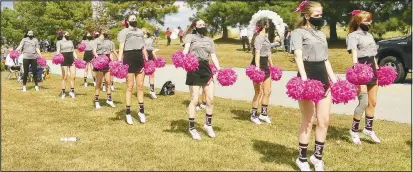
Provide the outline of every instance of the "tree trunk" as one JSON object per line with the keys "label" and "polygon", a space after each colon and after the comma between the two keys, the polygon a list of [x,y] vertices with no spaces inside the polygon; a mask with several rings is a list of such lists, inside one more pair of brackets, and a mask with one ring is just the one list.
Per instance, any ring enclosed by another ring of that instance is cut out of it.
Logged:
{"label": "tree trunk", "polygon": [[228,39],[228,31],[227,26],[224,26],[222,27],[223,31],[222,38],[224,39]]}
{"label": "tree trunk", "polygon": [[337,22],[336,18],[331,18],[329,22],[330,30],[330,41],[332,41],[333,42],[338,40],[337,31]]}

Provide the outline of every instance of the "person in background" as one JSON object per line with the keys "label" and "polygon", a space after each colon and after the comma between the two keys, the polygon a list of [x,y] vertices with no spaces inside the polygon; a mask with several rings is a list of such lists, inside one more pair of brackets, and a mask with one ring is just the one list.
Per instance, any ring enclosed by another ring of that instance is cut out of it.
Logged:
{"label": "person in background", "polygon": [[180,42],[182,45],[183,41],[184,31],[182,30],[180,26],[178,27],[179,31],[178,35],[180,39]]}
{"label": "person in background", "polygon": [[250,49],[250,44],[248,38],[248,29],[246,27],[242,27],[242,29],[240,31],[240,38],[242,42],[243,47],[243,51],[247,50],[245,49],[245,45],[247,45],[248,51],[249,53]]}
{"label": "person in background", "polygon": [[155,44],[155,49],[157,46],[158,41],[160,38],[160,34],[159,27],[156,27],[155,31],[154,29]]}
{"label": "person in background", "polygon": [[169,28],[170,27],[168,27],[165,33],[166,39],[167,37],[167,46],[169,46],[171,42],[171,38],[170,37],[172,33]]}
{"label": "person in background", "polygon": [[6,58],[9,53],[9,52],[8,48],[9,50],[8,45],[4,45],[3,51],[3,55],[2,53],[3,57],[2,55],[3,59],[7,59]]}
{"label": "person in background", "polygon": [[287,27],[286,27],[284,39],[284,44],[285,48],[284,46],[286,52],[290,52],[290,44],[291,30]]}

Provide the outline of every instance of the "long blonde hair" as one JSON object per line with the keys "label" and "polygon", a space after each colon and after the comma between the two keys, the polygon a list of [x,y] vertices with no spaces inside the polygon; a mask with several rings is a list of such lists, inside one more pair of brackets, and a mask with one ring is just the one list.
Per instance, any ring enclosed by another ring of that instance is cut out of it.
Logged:
{"label": "long blonde hair", "polygon": [[366,11],[362,11],[352,17],[348,25],[348,33],[352,33],[353,31],[357,30],[360,24],[364,19],[371,20],[372,18],[372,14],[369,12]]}
{"label": "long blonde hair", "polygon": [[307,24],[307,20],[305,18],[306,13],[308,15],[312,15],[310,14],[314,13],[314,8],[321,7],[322,7],[320,3],[318,2],[312,1],[308,1],[303,7],[300,12],[301,13],[300,17],[302,18],[295,26],[295,28],[298,28],[306,25]]}

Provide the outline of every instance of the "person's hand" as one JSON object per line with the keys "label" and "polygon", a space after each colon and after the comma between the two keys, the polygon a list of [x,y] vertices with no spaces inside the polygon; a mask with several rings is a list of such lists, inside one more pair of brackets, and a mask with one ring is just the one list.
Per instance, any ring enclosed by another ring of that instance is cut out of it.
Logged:
{"label": "person's hand", "polygon": [[333,84],[337,82],[337,77],[335,75],[332,79],[331,77],[331,80]]}
{"label": "person's hand", "polygon": [[256,65],[255,70],[260,70],[259,66],[257,66]]}
{"label": "person's hand", "polygon": [[304,81],[308,80],[307,79],[307,76],[301,76],[301,80]]}

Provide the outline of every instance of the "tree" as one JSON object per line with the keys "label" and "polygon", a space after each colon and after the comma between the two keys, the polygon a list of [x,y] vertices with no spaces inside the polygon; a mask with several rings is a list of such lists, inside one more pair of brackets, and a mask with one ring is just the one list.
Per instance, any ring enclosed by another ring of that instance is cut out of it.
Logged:
{"label": "tree", "polygon": [[6,44],[14,46],[16,46],[24,36],[24,31],[20,26],[20,21],[16,19],[18,18],[18,13],[14,10],[6,7],[2,10],[1,15],[1,40],[2,44]]}

